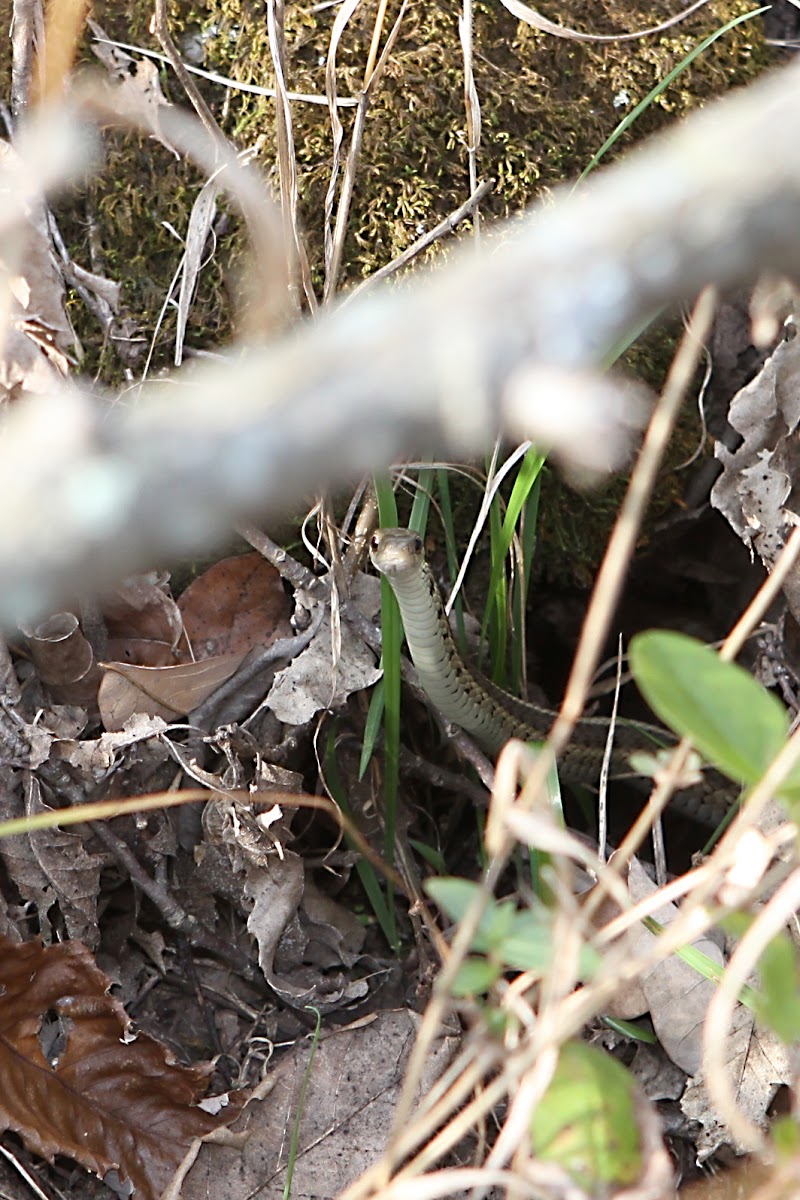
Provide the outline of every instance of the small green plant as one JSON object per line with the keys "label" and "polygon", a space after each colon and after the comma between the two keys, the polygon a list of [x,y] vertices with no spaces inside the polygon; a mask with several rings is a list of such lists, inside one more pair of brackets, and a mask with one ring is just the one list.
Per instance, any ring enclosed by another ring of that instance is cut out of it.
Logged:
{"label": "small green plant", "polygon": [[[782,703],[740,666],[720,659],[714,651],[686,635],[667,631],[650,631],[636,636],[630,644],[630,664],[637,685],[652,709],[666,725],[679,735],[690,739],[704,758],[734,782],[754,786],[785,743],[788,731],[788,715]],[[779,796],[791,803],[800,801],[800,769],[796,768],[780,786]]]}
{"label": "small green plant", "polygon": [[561,1047],[554,1076],[541,1102],[536,1106],[531,1121],[532,1148],[538,1159],[554,1163],[563,1168],[579,1186],[596,1196],[598,1185],[621,1185],[634,1183],[643,1170],[642,1139],[638,1122],[636,1090],[631,1076],[623,1065],[601,1049],[579,1041],[569,1041]]}
{"label": "small green plant", "polygon": [[[471,945],[472,954],[464,963],[457,977],[454,991],[457,996],[476,996],[486,993],[507,970],[530,972],[542,976],[552,967],[556,952],[556,944],[553,934],[553,913],[537,900],[525,908],[519,908],[514,901],[503,901],[491,901],[482,918]],[[460,921],[480,890],[479,885],[460,878],[429,879],[425,886],[430,896],[453,921]],[[589,947],[582,947],[577,968],[582,978],[590,978],[596,969],[599,959]]]}

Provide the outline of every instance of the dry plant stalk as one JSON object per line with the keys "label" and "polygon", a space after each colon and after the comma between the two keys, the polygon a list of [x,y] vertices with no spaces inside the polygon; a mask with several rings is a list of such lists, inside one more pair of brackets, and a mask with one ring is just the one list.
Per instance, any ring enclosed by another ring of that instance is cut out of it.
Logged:
{"label": "dry plant stalk", "polygon": [[[724,884],[740,857],[741,839],[751,834],[762,809],[800,756],[800,731],[790,740],[706,863],[634,906],[620,875],[672,793],[691,746],[683,744],[612,862],[607,865],[552,822],[543,787],[554,754],[534,754],[521,743],[509,743],[498,762],[486,835],[490,861],[480,892],[461,923],[418,1034],[397,1111],[392,1141],[381,1161],[346,1192],[346,1200],[358,1200],[371,1194],[395,1195],[435,1164],[503,1100],[511,1107],[486,1168],[505,1168],[527,1145],[530,1116],[551,1081],[560,1046],[600,1015],[622,983],[637,980],[712,927],[728,912],[758,897],[764,874],[756,872],[745,889],[725,895]],[[452,984],[517,841],[555,855],[559,957],[555,971],[540,983],[536,1012],[521,1016],[527,1005],[525,977],[505,996],[524,1031],[515,1047],[498,1062],[488,1043],[486,1066],[494,1074],[482,1088],[476,1081],[476,1059],[464,1063],[464,1080],[453,1082],[435,1106],[425,1105],[412,1117],[412,1104],[430,1048],[449,1007]],[[653,417],[593,593],[564,706],[566,712],[580,711],[678,407],[698,361],[714,310],[713,292],[701,295]],[[777,893],[735,956],[736,967],[710,1007],[705,1024],[705,1058],[711,1092],[741,1142],[763,1149],[764,1137],[738,1112],[723,1060],[727,1029],[739,991],[766,944],[786,922],[797,903],[798,877],[796,871]],[[726,640],[720,656],[731,660],[762,618],[800,553],[800,530],[795,529],[776,566]],[[681,895],[685,900],[678,916],[643,954],[635,948],[642,919]],[[568,886],[571,862],[592,869],[599,882],[582,907],[576,903]],[[602,952],[602,965],[594,979],[581,985],[576,962],[582,944]],[[766,862],[793,842],[793,830],[786,825],[764,839]],[[612,896],[622,914],[596,930],[593,921],[605,896]],[[563,716],[553,734],[569,733],[571,722]],[[553,753],[564,744],[549,740]]]}

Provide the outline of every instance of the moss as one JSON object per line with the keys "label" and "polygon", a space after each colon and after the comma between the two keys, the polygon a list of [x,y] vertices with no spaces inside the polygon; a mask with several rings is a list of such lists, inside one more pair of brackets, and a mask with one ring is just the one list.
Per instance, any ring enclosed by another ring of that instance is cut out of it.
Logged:
{"label": "moss", "polygon": [[[499,3],[477,0],[474,10],[476,84],[482,107],[481,175],[498,181],[483,211],[490,218],[516,213],[561,180],[575,177],[622,117],[614,98],[624,92],[634,105],[712,30],[749,7],[743,0],[715,0],[663,35],[630,42],[585,44],[550,36],[516,21]],[[376,87],[368,115],[343,260],[343,288],[374,272],[464,201],[468,186],[462,53],[458,37],[459,4],[409,0],[385,74]],[[155,331],[182,249],[167,224],[183,235],[202,179],[191,165],[177,161],[155,141],[115,133],[108,136],[105,167],[84,192],[61,203],[58,216],[76,260],[90,266],[89,230],[104,254],[107,273],[123,282],[125,302],[147,342],[155,338],[154,369],[170,364],[175,325],[174,308],[166,306],[157,336]],[[173,0],[171,23],[178,46],[202,49],[205,68],[244,82],[272,87],[274,77],[263,9],[247,0]],[[765,66],[766,54],[759,22],[750,20],[715,42],[615,145],[614,154],[732,86],[744,85]],[[327,107],[294,101],[292,111],[299,178],[299,209],[314,282],[320,290],[324,275],[324,202],[330,180],[332,139]],[[231,213],[203,272],[189,320],[188,344],[197,347],[218,345],[231,335],[236,269],[248,252],[245,232]],[[299,1],[286,7],[286,82],[293,91],[324,94],[325,61],[338,9]],[[200,79],[197,84],[227,135],[240,147],[260,145],[260,163],[268,175],[276,171],[275,105],[271,99],[229,90]],[[598,34],[613,34],[657,24],[664,7],[653,2],[560,0],[543,11],[554,21]],[[336,60],[340,96],[359,94],[377,6],[363,2],[344,31]],[[107,0],[98,16],[110,37],[150,47],[151,0]],[[111,386],[122,381],[122,369],[106,351],[97,325],[73,302],[73,312],[87,351],[86,368]],[[165,69],[161,85],[177,103],[186,103],[178,85]],[[347,148],[354,110],[341,109]],[[386,30],[399,12],[399,0],[391,0]],[[553,541],[568,544],[578,539],[564,530]],[[3,61],[0,80],[8,93],[8,61]],[[429,257],[448,253],[443,243]]]}

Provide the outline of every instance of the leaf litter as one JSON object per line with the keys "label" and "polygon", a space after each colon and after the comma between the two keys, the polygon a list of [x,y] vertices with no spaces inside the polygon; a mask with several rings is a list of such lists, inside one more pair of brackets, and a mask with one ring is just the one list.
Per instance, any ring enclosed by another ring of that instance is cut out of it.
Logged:
{"label": "leaf litter", "polygon": [[[201,989],[228,1002],[212,1014],[214,1048],[232,1056],[251,1032],[254,1042],[298,1037],[290,1018],[308,1003],[332,1011],[364,995],[364,926],[311,879],[309,861],[292,850],[294,816],[245,793],[275,789],[285,804],[303,789],[303,774],[265,763],[265,744],[280,753],[292,739],[310,738],[308,725],[319,712],[338,707],[380,677],[374,656],[345,627],[340,641],[325,622],[292,665],[277,673],[266,703],[229,726],[191,729],[191,716],[231,679],[255,646],[291,636],[284,618],[263,615],[263,597],[249,607],[243,591],[224,602],[222,582],[206,579],[212,614],[197,615],[187,592],[176,606],[164,580],[140,576],[103,604],[104,645],[93,639],[87,614],[54,614],[28,635],[29,662],[21,665],[26,694],[14,711],[0,714],[4,815],[37,815],[63,803],[179,787],[188,778],[203,782],[211,796],[200,828],[188,818],[117,818],[106,842],[91,830],[44,830],[0,845],[14,894],[0,905],[3,939],[0,963],[0,1052],[13,1061],[4,1119],[46,1158],[65,1153],[98,1174],[133,1180],[140,1196],[160,1195],[194,1141],[220,1124],[199,1105],[213,1064],[179,1067],[154,1039],[133,1030],[90,950],[109,960],[108,934],[135,951],[113,965],[114,983],[139,1010],[137,1023],[168,1024],[146,998],[165,993],[186,963],[157,926],[160,917],[177,929],[176,900],[195,923],[223,928],[233,951],[242,948],[262,972],[231,978],[230,970],[196,956]],[[391,1124],[399,1080],[418,1019],[399,1011],[329,1034],[316,1052],[298,1043],[253,1094],[246,1151],[207,1147],[180,1194],[240,1194],[284,1194],[287,1148],[298,1109],[302,1118],[297,1193],[332,1196],[373,1161]],[[58,276],[48,271],[49,244],[41,213],[32,222],[33,265],[14,293],[17,304],[0,380],[8,391],[45,389],[66,372],[73,343]],[[680,979],[670,963],[667,980],[645,991],[644,1002],[675,1058],[691,1070],[697,1067],[696,1027],[705,1005],[695,977]],[[98,55],[116,76],[122,100],[157,132],[165,102],[155,68],[105,46]],[[758,1120],[785,1068],[764,1039],[757,1085],[746,1074],[754,1033],[744,1020],[732,1055]],[[190,297],[215,209],[216,188],[205,188],[192,216],[180,302],[179,358]],[[781,481],[744,511],[747,528],[778,526],[784,497]],[[685,1109],[707,1127],[704,1151],[713,1149],[725,1134],[707,1122],[700,1079]],[[354,858],[325,846],[322,872],[346,879]],[[97,670],[128,685],[123,697],[94,696]],[[135,880],[148,899],[114,907],[130,884],[127,853],[141,872]],[[431,1057],[422,1095],[452,1056],[458,1037]],[[265,982],[286,1008],[264,1018]],[[95,278],[111,309],[119,303],[115,284]],[[693,999],[683,1029],[669,1028],[689,995]],[[363,594],[362,612],[372,621],[378,608],[374,594]],[[300,1105],[308,1059],[314,1053],[311,1088]],[[296,730],[276,740],[275,717]],[[35,298],[57,298],[51,312]],[[193,982],[179,994],[184,1008]],[[190,1016],[184,1044],[192,1045]],[[240,1088],[233,1109],[247,1098]]]}

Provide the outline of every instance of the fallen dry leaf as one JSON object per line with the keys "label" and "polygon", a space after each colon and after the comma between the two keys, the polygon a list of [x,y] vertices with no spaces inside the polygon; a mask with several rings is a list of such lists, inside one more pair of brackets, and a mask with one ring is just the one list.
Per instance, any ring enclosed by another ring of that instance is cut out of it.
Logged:
{"label": "fallen dry leaf", "polygon": [[[609,1005],[609,1012],[617,1017],[630,1018],[649,1012],[657,1035],[663,1048],[672,1060],[692,1077],[699,1070],[702,1056],[702,1028],[708,1005],[716,987],[715,983],[705,978],[675,954],[655,966]],[[657,891],[656,885],[647,875],[639,861],[634,858],[628,874],[628,885],[633,903]],[[691,944],[718,965],[722,965],[723,957],[718,945],[706,936]],[[660,924],[667,927],[675,918],[679,910],[673,904],[665,904],[651,915]],[[643,927],[632,953],[644,952],[656,937]]]}
{"label": "fallen dry leaf", "polygon": [[[800,412],[800,341],[796,336],[780,343],[755,378],[739,391],[731,402],[728,420],[744,441],[733,453],[720,442],[716,442],[715,453],[724,468],[711,493],[711,502],[726,518],[747,547],[755,550],[768,570],[772,569],[788,535],[785,506],[792,507],[793,481],[800,477],[800,451],[796,434]],[[796,621],[800,618],[800,576],[796,568],[783,588]]]}
{"label": "fallen dry leaf", "polygon": [[131,664],[106,662],[100,664],[105,673],[98,692],[98,705],[104,727],[107,731],[121,731],[130,719],[137,715],[158,716],[168,722],[186,714],[198,706],[235,672],[244,656],[239,653],[196,662],[159,667],[148,667]]}
{"label": "fallen dry leaf", "polygon": [[149,59],[136,59],[117,46],[110,45],[104,31],[96,22],[89,20],[88,24],[97,40],[91,44],[91,49],[106,69],[115,87],[115,104],[117,112],[149,129],[152,135],[178,158],[177,152],[163,134],[161,128],[161,113],[170,106],[161,89],[158,65]]}
{"label": "fallen dry leaf", "polygon": [[[23,392],[50,392],[56,382],[67,374],[70,363],[69,352],[77,340],[66,314],[64,283],[53,255],[45,205],[28,200],[25,206],[25,215],[16,226],[6,230],[0,242],[0,272],[11,294],[2,298],[7,320],[0,350],[0,400],[3,391],[12,398]],[[10,142],[0,140],[0,157],[10,188],[14,188],[14,169],[20,162]]]}
{"label": "fallen dry leaf", "polygon": [[[276,674],[274,683],[267,697],[267,705],[283,724],[305,725],[319,710],[340,707],[351,693],[371,686],[382,676],[373,654],[346,623],[342,623],[339,656],[334,658],[330,618],[327,613],[313,642],[283,670]],[[359,573],[353,584],[351,598],[358,608],[372,621],[380,608],[380,583],[376,578]]]}
{"label": "fallen dry leaf", "polygon": [[288,619],[289,604],[279,573],[257,552],[222,559],[209,568],[186,588],[178,603],[194,658],[201,659],[224,654],[245,653],[252,649],[268,647],[279,638],[291,636],[293,631]]}
{"label": "fallen dry leaf", "polygon": [[[299,1045],[271,1071],[263,1092],[268,1091],[264,1099],[250,1104],[236,1124],[249,1130],[251,1136],[242,1151],[205,1144],[182,1188],[182,1200],[203,1200],[224,1195],[225,1200],[283,1200],[294,1121],[299,1120],[299,1138],[291,1194],[298,1197],[335,1197],[377,1159],[387,1143],[402,1078],[420,1019],[416,1013],[400,1011],[387,1012],[324,1036],[315,1053],[307,1041]],[[426,1094],[453,1059],[460,1037],[446,1034],[433,1046],[419,1094]],[[307,1092],[301,1094],[308,1073]]]}
{"label": "fallen dry leaf", "polygon": [[[765,1131],[769,1125],[768,1111],[778,1089],[783,1085],[793,1087],[795,1078],[792,1060],[794,1050],[786,1047],[770,1029],[755,1024],[752,1011],[739,1004],[735,1011],[733,1027],[727,1032],[726,1043],[728,1049],[727,1068],[735,1083],[735,1097],[738,1108],[752,1123]],[[705,1161],[723,1144],[731,1144],[737,1153],[744,1153],[749,1147],[741,1146],[722,1122],[708,1095],[702,1074],[690,1080],[679,1105],[688,1119],[698,1121],[702,1128],[696,1139],[697,1160]]]}
{"label": "fallen dry leaf", "polygon": [[[98,945],[97,903],[100,886],[100,873],[105,863],[104,858],[87,852],[81,835],[74,827],[51,827],[0,839],[0,857],[9,875],[25,902],[36,906],[40,929],[47,940],[57,940],[50,926],[51,910],[57,905],[70,937],[82,941],[94,949]],[[32,773],[26,772],[22,800],[15,789],[6,798],[2,813],[5,819],[52,811],[43,799],[40,783]]]}
{"label": "fallen dry leaf", "polygon": [[116,587],[103,603],[103,616],[108,634],[108,642],[105,654],[106,659],[155,667],[174,664],[179,659],[177,648],[184,634],[182,617],[177,604],[166,588],[165,581],[153,574],[142,574],[128,579]]}
{"label": "fallen dry leaf", "polygon": [[179,1066],[172,1060],[166,1047],[144,1034],[134,1035],[123,1007],[107,994],[111,981],[99,970],[87,948],[77,941],[44,948],[39,942],[15,943],[3,937],[0,941],[0,1057],[0,1125],[19,1134],[29,1149],[50,1160],[58,1153],[72,1158],[101,1177],[113,1170],[134,1184],[137,1200],[156,1200],[167,1186],[195,1138],[204,1136],[234,1118],[240,1103],[230,1103],[224,1120],[197,1107],[211,1072],[211,1065]]}

